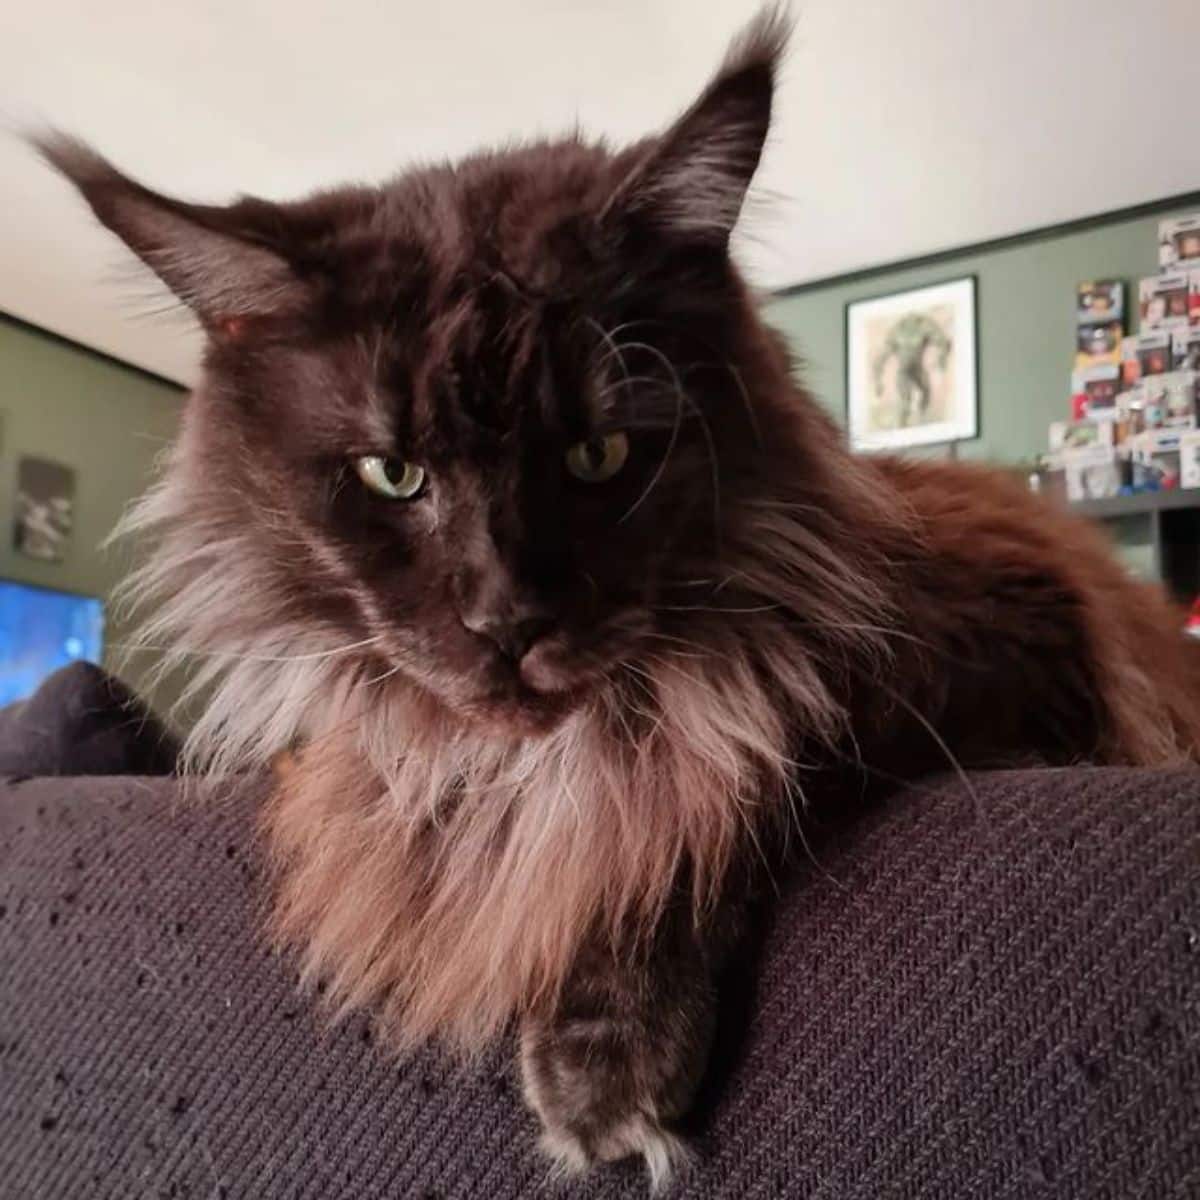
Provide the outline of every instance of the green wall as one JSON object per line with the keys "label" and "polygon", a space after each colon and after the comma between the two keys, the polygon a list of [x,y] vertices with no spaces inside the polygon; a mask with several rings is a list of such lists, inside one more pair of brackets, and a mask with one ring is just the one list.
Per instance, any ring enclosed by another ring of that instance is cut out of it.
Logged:
{"label": "green wall", "polygon": [[1127,280],[1129,298],[1136,298],[1137,279],[1157,271],[1157,221],[1181,209],[1166,209],[1152,216],[1110,221],[1087,229],[949,257],[933,265],[879,271],[856,281],[823,285],[768,300],[767,318],[788,336],[804,364],[803,377],[811,391],[842,420],[845,412],[845,303],[970,274],[978,276],[980,439],[960,444],[960,455],[1008,463],[1025,460],[1046,449],[1048,423],[1069,417],[1069,380],[1074,354],[1074,288],[1080,280],[1111,277]]}
{"label": "green wall", "polygon": [[[0,543],[0,577],[71,591],[107,596],[128,563],[128,553],[101,551],[100,546],[127,505],[150,481],[153,461],[176,432],[184,395],[182,389],[0,316]],[[63,563],[44,563],[24,556],[14,549],[13,524],[18,459],[26,455],[51,459],[76,470],[73,536]],[[108,666],[120,663],[119,645],[130,637],[111,609],[107,612],[106,637]],[[123,673],[134,681],[150,663],[140,657]]]}

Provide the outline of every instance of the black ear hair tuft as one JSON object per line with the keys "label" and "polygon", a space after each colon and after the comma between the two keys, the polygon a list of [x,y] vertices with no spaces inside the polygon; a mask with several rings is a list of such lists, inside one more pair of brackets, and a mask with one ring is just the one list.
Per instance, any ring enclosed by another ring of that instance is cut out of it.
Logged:
{"label": "black ear hair tuft", "polygon": [[74,183],[99,220],[117,235],[185,303],[211,328],[228,319],[296,312],[310,301],[309,290],[281,253],[256,237],[242,218],[249,207],[258,212],[270,206],[261,201],[244,201],[228,207],[189,204],[157,193],[125,175],[84,142],[54,130],[29,139],[44,160]]}
{"label": "black ear hair tuft", "polygon": [[717,74],[690,108],[652,144],[647,153],[622,182],[607,208],[695,241],[726,245],[741,210],[749,184],[758,166],[770,123],[776,71],[785,50],[792,25],[783,6],[765,7],[733,41]]}

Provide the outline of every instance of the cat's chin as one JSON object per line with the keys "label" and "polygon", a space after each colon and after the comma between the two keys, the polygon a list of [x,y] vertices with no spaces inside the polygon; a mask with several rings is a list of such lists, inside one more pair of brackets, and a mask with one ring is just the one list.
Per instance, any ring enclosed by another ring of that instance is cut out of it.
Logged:
{"label": "cat's chin", "polygon": [[523,738],[549,735],[562,722],[577,705],[582,696],[579,692],[541,695],[519,685],[500,694],[492,694],[468,706],[465,714],[473,724],[497,735]]}

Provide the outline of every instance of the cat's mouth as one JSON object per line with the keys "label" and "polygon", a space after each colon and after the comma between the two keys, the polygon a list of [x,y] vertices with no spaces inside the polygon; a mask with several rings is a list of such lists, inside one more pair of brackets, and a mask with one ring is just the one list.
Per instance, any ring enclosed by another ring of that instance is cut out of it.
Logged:
{"label": "cat's mouth", "polygon": [[583,701],[590,690],[586,683],[569,681],[565,675],[555,677],[553,688],[545,686],[550,680],[545,678],[541,689],[526,683],[518,666],[509,665],[492,685],[460,707],[475,724],[522,736],[544,735],[553,730]]}
{"label": "cat's mouth", "polygon": [[572,691],[579,683],[579,665],[577,656],[572,655],[563,637],[556,635],[540,639],[525,654],[517,665],[517,675],[521,684],[535,694],[541,696],[554,696]]}
{"label": "cat's mouth", "polygon": [[585,644],[565,631],[557,631],[537,640],[518,661],[493,659],[488,672],[490,685],[481,704],[471,705],[479,717],[509,726],[515,724],[542,733],[554,727],[619,669],[649,628],[649,615],[631,610],[612,617],[590,635]]}
{"label": "cat's mouth", "polygon": [[650,613],[643,608],[627,608],[614,613],[596,627],[584,643],[561,631],[544,637],[533,644],[520,661],[518,672],[521,684],[539,696],[561,696],[590,688],[606,678],[629,657],[651,632],[653,625]]}

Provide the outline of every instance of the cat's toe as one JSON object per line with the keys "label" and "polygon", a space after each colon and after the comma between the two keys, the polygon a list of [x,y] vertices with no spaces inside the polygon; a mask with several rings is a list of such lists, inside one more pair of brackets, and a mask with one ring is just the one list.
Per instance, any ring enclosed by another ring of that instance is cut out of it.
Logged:
{"label": "cat's toe", "polygon": [[554,1027],[527,1024],[522,1037],[521,1067],[524,1096],[542,1124],[541,1146],[561,1175],[579,1175],[598,1165],[638,1156],[644,1161],[654,1191],[662,1188],[688,1159],[687,1145],[668,1127],[668,1121],[681,1111],[680,1089],[662,1086],[672,1076],[648,1046],[631,1053],[631,1039],[613,1036],[610,1021],[576,1022]]}
{"label": "cat's toe", "polygon": [[691,1158],[685,1143],[653,1117],[639,1113],[616,1119],[606,1127],[594,1129],[587,1135],[561,1127],[546,1126],[540,1141],[541,1148],[554,1164],[557,1171],[565,1175],[580,1175],[597,1163],[613,1162],[639,1155],[644,1161],[653,1191],[660,1191]]}

